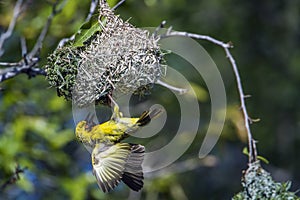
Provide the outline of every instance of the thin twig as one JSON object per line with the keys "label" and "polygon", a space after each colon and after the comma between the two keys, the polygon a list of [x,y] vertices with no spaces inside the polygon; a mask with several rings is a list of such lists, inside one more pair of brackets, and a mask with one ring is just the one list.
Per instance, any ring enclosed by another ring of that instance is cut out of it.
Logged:
{"label": "thin twig", "polygon": [[184,32],[173,31],[169,30],[166,34],[161,35],[161,38],[176,36],[180,36],[192,38],[196,39],[205,40],[222,47],[225,50],[226,56],[229,60],[233,69],[236,79],[237,86],[240,98],[241,105],[241,109],[244,117],[244,123],[247,133],[248,139],[249,159],[249,163],[254,163],[257,159],[257,154],[256,143],[252,136],[249,123],[250,123],[251,119],[248,114],[245,102],[245,98],[247,97],[244,93],[240,76],[235,60],[232,55],[230,51],[230,48],[234,48],[230,41],[228,44],[221,41],[206,35],[202,35]]}
{"label": "thin twig", "polygon": [[16,3],[15,8],[14,6],[14,11],[12,20],[11,20],[8,28],[6,32],[0,35],[0,58],[3,55],[4,51],[4,49],[2,49],[4,42],[10,37],[11,37],[13,31],[16,24],[17,19],[19,16],[21,12],[21,8],[22,6],[23,0],[18,0]]}
{"label": "thin twig", "polygon": [[26,39],[23,37],[21,37],[21,44],[22,56],[26,56],[27,54],[27,50]]}
{"label": "thin twig", "polygon": [[89,13],[85,20],[85,22],[88,22],[91,18],[95,11],[98,4],[98,1],[100,0],[91,0],[90,8]]}
{"label": "thin twig", "polygon": [[0,191],[4,191],[4,190],[6,187],[15,183],[20,179],[20,175],[19,177],[20,174],[25,172],[26,168],[27,167],[23,168],[22,168],[18,165],[17,165],[14,172],[11,176],[6,182],[1,185],[0,190]]}
{"label": "thin twig", "polygon": [[10,67],[15,66],[17,66],[21,63],[19,62],[0,62],[0,66]]}
{"label": "thin twig", "polygon": [[120,5],[124,3],[126,0],[120,0],[111,10],[113,11],[117,9]]}
{"label": "thin twig", "polygon": [[238,68],[236,64],[235,60],[229,50],[229,48],[224,48],[226,55],[230,62],[233,68],[234,73],[236,78],[237,85],[240,97],[241,107],[244,117],[244,123],[247,133],[248,139],[249,159],[249,163],[251,163],[255,162],[257,158],[257,154],[256,145],[251,133],[250,125],[249,124],[251,120],[251,119],[248,114],[245,102],[246,95],[244,95],[241,79],[239,73]]}
{"label": "thin twig", "polygon": [[161,38],[173,36],[180,36],[192,38],[203,40],[206,40],[224,48],[224,49],[228,49],[233,47],[232,44],[228,43],[225,43],[214,38],[210,36],[197,34],[190,33],[186,32],[182,32],[174,31],[169,30],[166,34],[161,35]]}
{"label": "thin twig", "polygon": [[46,24],[40,34],[37,41],[36,42],[32,50],[29,54],[28,56],[31,57],[33,57],[38,54],[38,53],[42,47],[43,42],[47,33],[51,23],[55,15],[56,16],[62,10],[67,1],[65,0],[62,3],[60,8],[57,8],[58,4],[59,4],[59,0],[53,4],[53,8],[51,13],[48,17]]}
{"label": "thin twig", "polygon": [[163,80],[157,80],[156,83],[169,89],[175,92],[178,92],[179,94],[183,94],[187,92],[188,90],[189,89],[180,88],[173,86],[167,83],[162,81]]}

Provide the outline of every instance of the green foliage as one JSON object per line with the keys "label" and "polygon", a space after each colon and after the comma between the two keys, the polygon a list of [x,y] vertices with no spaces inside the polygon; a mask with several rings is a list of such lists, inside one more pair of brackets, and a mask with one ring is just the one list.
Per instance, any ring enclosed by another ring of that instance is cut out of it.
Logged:
{"label": "green foliage", "polygon": [[71,101],[72,99],[72,90],[75,84],[77,74],[80,61],[80,50],[74,47],[69,46],[65,46],[57,49],[48,57],[48,62],[45,68],[47,75],[47,79],[52,87],[57,87],[57,96],[63,96],[66,100]]}
{"label": "green foliage", "polygon": [[66,177],[61,180],[62,186],[64,190],[66,190],[69,195],[70,199],[75,200],[81,200],[85,198],[87,194],[88,191],[87,188],[90,183],[95,183],[94,178],[90,173],[90,175],[86,174],[81,174],[77,177],[73,178]]}
{"label": "green foliage", "polygon": [[[265,158],[261,156],[257,156],[257,159],[262,161],[267,164],[269,164],[269,161]],[[249,153],[247,147],[244,147],[243,150],[243,154],[247,155],[248,157],[249,155]]]}
{"label": "green foliage", "polygon": [[94,14],[89,21],[83,24],[80,28],[78,32],[75,36],[75,39],[73,44],[72,45],[72,46],[77,47],[84,47],[84,43],[86,42],[94,35],[98,32],[101,32],[106,23],[106,19],[101,20],[101,25],[98,20],[99,14]]}

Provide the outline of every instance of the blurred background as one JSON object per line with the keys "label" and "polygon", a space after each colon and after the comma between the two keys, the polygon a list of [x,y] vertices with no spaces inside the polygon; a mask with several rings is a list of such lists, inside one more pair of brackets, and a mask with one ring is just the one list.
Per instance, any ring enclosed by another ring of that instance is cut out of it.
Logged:
{"label": "blurred background", "polygon": [[[198,133],[192,144],[180,159],[164,170],[147,175],[144,188],[140,194],[132,192],[123,184],[109,194],[103,194],[99,189],[91,172],[90,154],[75,138],[71,103],[57,96],[55,88],[50,88],[44,76],[40,76],[30,79],[25,75],[21,75],[0,84],[0,185],[4,184],[13,175],[17,165],[25,169],[17,182],[9,185],[0,191],[0,199],[152,199],[229,199],[242,189],[241,184],[242,170],[247,169],[247,158],[242,152],[247,142],[239,107],[239,99],[232,70],[223,49],[205,41],[197,41],[206,49],[217,65],[224,81],[227,95],[227,111],[226,122],[221,137],[209,156],[204,159],[198,159],[198,153],[208,126],[210,115],[210,101],[206,86],[201,76],[194,73],[192,66],[182,59],[171,55],[167,56],[168,63],[181,72],[195,86],[201,112],[201,119]],[[130,19],[130,23],[138,27],[157,27],[164,19],[175,30],[209,35],[225,42],[231,41],[234,45],[232,52],[238,65],[246,94],[252,95],[247,100],[247,107],[251,118],[260,118],[260,122],[251,125],[252,132],[257,142],[258,154],[269,160],[270,164],[262,164],[268,170],[276,181],[292,181],[292,191],[300,190],[300,117],[300,94],[299,90],[300,80],[300,22],[299,12],[300,2],[292,0],[259,1],[217,0],[206,1],[198,0],[127,0],[116,12],[125,20]],[[20,36],[25,37],[29,48],[33,46],[51,11],[51,1],[30,0],[26,9],[19,18],[12,37],[4,44],[5,53],[0,61],[15,62],[21,60]],[[132,139],[143,144],[152,144],[154,149],[161,147],[170,141],[176,132],[180,118],[178,104],[174,95],[165,88],[156,85],[148,96],[132,97],[132,114],[137,115],[143,111],[135,108],[144,103],[155,103],[163,105],[167,109],[168,118],[163,130],[152,138],[142,139]],[[89,1],[69,0],[62,11],[54,19],[42,48],[40,66],[44,66],[48,54],[54,50],[61,39],[72,35],[82,24],[89,11]],[[15,1],[0,0],[0,31],[6,30],[12,17]],[[110,109],[97,107],[103,121],[110,118]],[[109,4],[113,5],[118,1],[110,0]]]}

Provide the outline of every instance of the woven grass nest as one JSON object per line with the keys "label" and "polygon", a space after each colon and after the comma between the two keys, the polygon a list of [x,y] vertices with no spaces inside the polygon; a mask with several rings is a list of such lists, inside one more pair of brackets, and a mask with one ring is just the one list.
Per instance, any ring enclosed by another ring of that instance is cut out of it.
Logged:
{"label": "woven grass nest", "polygon": [[87,41],[85,41],[83,46],[76,46],[72,42],[57,49],[48,57],[48,61],[45,69],[47,73],[46,77],[50,85],[57,88],[57,92],[59,96],[63,96],[67,100],[72,100],[77,106],[82,107],[94,103],[105,103],[108,95],[119,96],[125,94],[142,94],[148,92],[152,86],[160,77],[165,75],[165,68],[163,57],[164,53],[160,48],[158,44],[159,38],[154,35],[149,33],[149,31],[136,28],[128,22],[125,22],[120,18],[114,14],[105,1],[100,1],[100,15],[98,19],[98,25],[103,30],[94,33]]}

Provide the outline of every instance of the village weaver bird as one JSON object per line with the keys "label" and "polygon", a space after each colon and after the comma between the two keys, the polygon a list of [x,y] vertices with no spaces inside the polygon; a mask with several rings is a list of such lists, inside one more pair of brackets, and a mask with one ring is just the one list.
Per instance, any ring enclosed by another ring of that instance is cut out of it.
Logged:
{"label": "village weaver bird", "polygon": [[93,169],[93,173],[97,180],[98,185],[102,190],[104,192],[109,192],[117,186],[121,180],[130,188],[135,191],[139,191],[143,186],[143,178],[142,164],[144,157],[145,147],[139,144],[121,143],[122,140],[129,136],[129,134],[136,132],[139,128],[146,125],[156,116],[161,113],[161,109],[154,109],[151,111],[146,111],[138,118],[129,118],[123,117],[123,114],[119,111],[119,107],[115,103],[114,111],[110,120],[98,125],[92,122],[87,115],[87,119],[78,123],[76,127],[76,138],[84,144],[93,149],[91,155]]}

